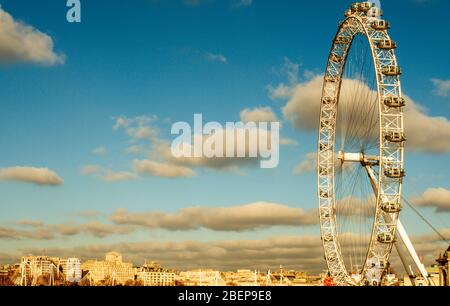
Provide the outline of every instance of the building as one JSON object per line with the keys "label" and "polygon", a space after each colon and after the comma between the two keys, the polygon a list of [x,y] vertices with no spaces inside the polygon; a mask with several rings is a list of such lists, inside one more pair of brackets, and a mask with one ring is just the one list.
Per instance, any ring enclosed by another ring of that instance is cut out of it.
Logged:
{"label": "building", "polygon": [[176,280],[181,284],[185,286],[225,286],[226,284],[220,272],[215,270],[192,270],[188,271],[184,271],[179,274]]}
{"label": "building", "polygon": [[438,263],[439,269],[439,285],[442,286],[450,286],[450,245],[443,255],[442,253],[436,261]]}
{"label": "building", "polygon": [[263,277],[255,271],[253,271],[246,269],[241,269],[236,272],[229,272],[225,273],[225,276],[226,284],[232,286],[259,286],[262,281],[263,281]]}
{"label": "building", "polygon": [[274,279],[274,284],[280,285],[283,286],[290,286],[292,282],[296,277],[296,272],[291,270],[289,271],[285,270],[280,264],[280,266],[279,270],[273,273],[272,276]]}
{"label": "building", "polygon": [[80,259],[76,258],[69,258],[67,259],[61,259],[60,261],[60,265],[64,274],[65,278],[66,281],[72,283],[77,283],[81,281],[82,276],[81,267],[81,263]]}
{"label": "building", "polygon": [[89,273],[89,279],[93,285],[124,285],[128,281],[134,281],[135,277],[135,270],[132,263],[122,262],[122,255],[116,252],[111,252],[106,254],[104,261],[91,260],[84,262],[81,266],[81,270],[85,273]]}
{"label": "building", "polygon": [[291,281],[292,286],[307,286],[308,284],[308,276],[306,272],[294,272],[294,277]]}
{"label": "building", "polygon": [[105,260],[108,262],[117,264],[121,264],[123,261],[122,255],[120,253],[114,252],[110,252],[105,255]]}
{"label": "building", "polygon": [[21,259],[21,264],[22,274],[24,274],[28,277],[33,278],[37,278],[44,275],[49,275],[53,274],[54,270],[54,266],[53,262],[50,257],[46,256],[22,256]]}
{"label": "building", "polygon": [[173,272],[165,271],[158,262],[153,262],[148,263],[146,262],[142,267],[138,269],[137,276],[138,280],[141,281],[143,286],[175,286],[175,282],[176,274]]}
{"label": "building", "polygon": [[432,286],[438,286],[439,284],[439,267],[436,263],[435,265],[431,265],[431,266],[426,268],[429,277],[428,278],[430,281]]}
{"label": "building", "polygon": [[165,272],[150,272],[142,271],[138,273],[138,279],[143,281],[143,286],[175,286],[175,273]]}
{"label": "building", "polygon": [[9,277],[9,273],[10,267],[8,266],[0,266],[0,286],[2,286],[8,283]]}
{"label": "building", "polygon": [[32,286],[39,285],[54,285],[57,263],[59,262],[59,258],[53,258],[46,256],[21,256],[20,271],[20,285],[25,286],[32,284]]}

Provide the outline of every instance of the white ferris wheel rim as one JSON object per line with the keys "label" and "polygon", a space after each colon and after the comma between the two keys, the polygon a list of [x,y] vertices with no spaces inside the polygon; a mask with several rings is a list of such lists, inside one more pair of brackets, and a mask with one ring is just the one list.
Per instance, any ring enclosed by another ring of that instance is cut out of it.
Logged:
{"label": "white ferris wheel rim", "polygon": [[[345,265],[339,239],[336,218],[336,204],[334,180],[336,154],[335,150],[336,136],[336,125],[340,92],[345,65],[354,37],[359,34],[363,34],[369,43],[375,71],[378,95],[379,131],[379,173],[377,181],[377,193],[376,208],[370,241],[364,266],[361,271],[362,279],[368,280],[368,274],[373,275],[373,280],[379,283],[388,262],[395,240],[386,238],[394,238],[400,210],[393,212],[383,210],[387,204],[396,204],[401,207],[402,178],[404,174],[404,149],[403,142],[393,142],[391,137],[388,141],[388,135],[404,135],[402,103],[404,102],[402,95],[400,79],[400,73],[394,49],[382,45],[383,42],[392,41],[389,36],[387,22],[376,17],[370,17],[368,11],[357,9],[346,12],[346,18],[340,25],[334,40],[328,60],[327,69],[324,80],[321,104],[317,162],[319,210],[322,243],[329,272],[335,283],[339,285],[346,285],[354,283]],[[384,24],[386,28],[374,26]],[[393,102],[388,106],[389,101]]]}

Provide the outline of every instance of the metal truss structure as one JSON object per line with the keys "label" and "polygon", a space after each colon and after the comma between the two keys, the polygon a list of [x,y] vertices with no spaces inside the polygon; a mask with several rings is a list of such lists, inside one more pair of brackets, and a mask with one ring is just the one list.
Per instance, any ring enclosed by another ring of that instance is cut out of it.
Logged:
{"label": "metal truss structure", "polygon": [[[318,191],[321,234],[325,257],[330,275],[337,285],[359,285],[364,284],[379,285],[387,268],[390,255],[395,242],[398,219],[401,207],[402,182],[405,174],[403,161],[405,136],[403,122],[403,108],[406,102],[402,96],[400,80],[401,71],[398,65],[395,53],[396,44],[391,39],[388,33],[389,25],[387,21],[381,19],[381,10],[369,2],[360,2],[352,5],[345,15],[346,19],[340,23],[330,53],[324,81],[321,104],[318,146]],[[379,122],[379,131],[378,140],[380,150],[378,156],[367,156],[361,152],[337,152],[336,141],[338,110],[343,74],[349,52],[356,35],[363,35],[369,43],[376,78]],[[338,158],[343,162],[351,162],[366,169],[376,195],[376,206],[371,235],[364,264],[360,271],[360,281],[352,278],[346,267],[341,248],[339,230],[336,220],[335,167]]]}

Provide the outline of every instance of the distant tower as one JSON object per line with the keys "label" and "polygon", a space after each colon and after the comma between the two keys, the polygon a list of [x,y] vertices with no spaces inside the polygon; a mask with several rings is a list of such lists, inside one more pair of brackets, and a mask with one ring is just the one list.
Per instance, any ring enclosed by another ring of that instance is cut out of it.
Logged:
{"label": "distant tower", "polygon": [[450,245],[447,250],[436,260],[439,266],[439,272],[440,286],[450,286]]}
{"label": "distant tower", "polygon": [[27,286],[27,263],[24,261],[22,261],[20,265],[21,274],[21,278],[20,285],[23,286]]}
{"label": "distant tower", "polygon": [[115,264],[122,263],[123,259],[121,254],[116,252],[110,252],[106,254],[105,259],[108,262],[117,263]]}

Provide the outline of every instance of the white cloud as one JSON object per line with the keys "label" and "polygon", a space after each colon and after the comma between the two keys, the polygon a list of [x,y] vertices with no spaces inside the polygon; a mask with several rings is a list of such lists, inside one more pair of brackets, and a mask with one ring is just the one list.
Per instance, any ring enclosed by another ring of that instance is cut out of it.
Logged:
{"label": "white cloud", "polygon": [[140,174],[155,176],[160,177],[173,178],[186,177],[190,177],[195,176],[195,172],[191,169],[187,167],[177,165],[169,163],[152,161],[153,160],[134,160],[133,163],[135,171]]}
{"label": "white cloud", "polygon": [[135,231],[134,227],[126,226],[117,226],[112,224],[108,224],[102,223],[96,221],[92,221],[87,223],[80,226],[80,231],[90,234],[98,238],[102,238],[113,235],[124,235],[129,234]]}
{"label": "white cloud", "polygon": [[101,178],[103,180],[107,182],[119,182],[128,181],[136,179],[136,175],[134,173],[125,171],[119,172],[108,171],[102,175]]}
{"label": "white cloud", "polygon": [[254,109],[247,108],[241,111],[240,116],[241,121],[244,123],[252,122],[256,123],[265,122],[269,123],[272,122],[279,122],[279,120],[277,116],[270,107],[258,107],[256,108],[252,108]]}
{"label": "white cloud", "polygon": [[14,18],[0,7],[0,63],[10,63],[27,62],[45,65],[54,65],[64,63],[65,59],[64,55],[58,54],[54,51],[54,44],[51,37],[28,25],[22,22],[14,20]]}
{"label": "white cloud", "polygon": [[280,139],[280,145],[289,146],[295,146],[299,145],[298,141],[294,140],[295,139],[285,138],[284,137]]}
{"label": "white cloud", "polygon": [[[112,235],[123,235],[132,233],[139,229],[150,230],[162,229],[172,231],[182,231],[206,229],[218,231],[241,232],[268,228],[276,226],[293,226],[298,227],[316,225],[319,219],[315,209],[307,211],[302,209],[281,204],[266,202],[256,202],[245,205],[228,207],[192,207],[184,208],[174,213],[169,213],[154,211],[131,213],[124,209],[120,209],[111,214],[107,223],[95,221],[79,224],[69,222],[61,224],[47,224],[39,220],[23,220],[17,223],[18,227],[0,227],[0,238],[18,240],[24,239],[49,240],[64,236],[72,236],[82,234],[88,234],[101,238]],[[95,219],[101,214],[96,211],[86,211],[76,214],[88,219]]]}
{"label": "white cloud", "polygon": [[[450,152],[450,121],[444,117],[434,117],[427,114],[424,108],[419,105],[406,95],[407,105],[405,112],[405,128],[407,139],[407,148],[415,151],[419,151],[435,153],[443,153]],[[292,89],[292,94],[283,109],[283,113],[286,119],[295,127],[302,130],[311,131],[317,130],[322,90],[323,76],[317,76],[309,81],[295,85]],[[341,92],[341,105],[352,103],[349,98],[354,87],[359,81],[353,80],[347,80],[343,85]],[[351,121],[353,125],[364,127],[367,125],[367,118],[360,116]],[[362,85],[359,92],[363,96],[374,96],[376,93],[370,90],[367,85]]]}
{"label": "white cloud", "polygon": [[148,140],[153,141],[158,139],[158,129],[152,125],[158,120],[158,116],[142,116],[131,118],[122,116],[115,119],[115,123],[112,130],[117,131],[122,129],[126,132],[133,142],[141,140]]}
{"label": "white cloud", "polygon": [[205,52],[205,59],[210,62],[215,62],[224,63],[224,64],[228,63],[228,61],[226,57],[222,54],[215,54],[207,52],[206,54]]}
{"label": "white cloud", "polygon": [[292,61],[287,57],[286,56],[283,60],[283,65],[281,69],[280,73],[287,76],[288,82],[290,84],[295,84],[299,82],[299,80],[300,64],[296,63]]}
{"label": "white cloud", "polygon": [[406,135],[408,139],[407,143],[407,147],[416,151],[439,153],[445,153],[450,152],[450,122],[448,118],[441,116],[429,116],[424,108],[417,104],[409,97],[405,96],[408,104],[405,111],[405,127]]}
{"label": "white cloud", "polygon": [[293,172],[294,172],[295,175],[299,175],[304,173],[309,172],[315,171],[317,162],[316,153],[309,153],[306,155],[306,159],[304,160],[295,167]]}
{"label": "white cloud", "polygon": [[283,84],[279,84],[278,86],[274,87],[270,85],[267,87],[269,94],[270,99],[274,100],[283,99],[287,99],[291,97],[293,93],[293,89],[291,86]]}
{"label": "white cloud", "polygon": [[[0,226],[0,239],[21,240],[25,239],[36,240],[52,240],[57,238],[75,236],[75,235],[86,234],[99,238],[103,238],[114,235],[126,235],[135,231],[135,228],[131,226],[124,226],[107,223],[102,223],[97,221],[93,221],[82,224],[67,223],[59,224],[46,224],[41,221],[23,221],[19,223],[23,228],[4,227]],[[24,230],[23,227],[31,229]]]}
{"label": "white cloud", "polygon": [[[192,168],[204,168],[218,171],[233,172],[238,174],[242,174],[239,168],[246,167],[255,167],[259,165],[261,158],[257,157],[247,157],[251,155],[249,149],[250,147],[249,132],[242,128],[237,128],[229,130],[225,129],[215,131],[214,137],[225,140],[228,134],[232,134],[235,144],[239,143],[246,144],[238,148],[235,148],[234,156],[240,155],[247,156],[243,158],[231,157],[218,157],[208,158],[204,156],[202,157],[183,157],[177,158],[173,156],[170,143],[166,141],[162,141],[154,146],[151,155],[155,159],[161,159],[170,164]],[[263,139],[267,139],[267,143],[270,150],[271,138],[271,132],[257,127],[256,130],[260,136],[258,143]],[[196,143],[203,144],[212,136],[206,136],[197,142],[193,139],[192,143],[184,143],[182,144],[187,151],[192,152]],[[226,156],[226,147],[224,147],[222,156]]]}
{"label": "white cloud", "polygon": [[30,183],[38,185],[48,185],[53,186],[62,185],[63,181],[56,173],[52,171],[47,168],[23,167],[12,167],[0,169],[0,181],[10,181],[23,182]]}
{"label": "white cloud", "polygon": [[86,165],[81,168],[81,173],[84,175],[92,175],[103,181],[113,183],[133,180],[137,178],[136,174],[132,172],[125,171],[115,172],[108,168],[96,165]]}
{"label": "white cloud", "polygon": [[447,97],[449,95],[450,91],[450,80],[444,80],[436,79],[432,79],[433,85],[434,83],[435,88],[433,92],[435,95]]}
{"label": "white cloud", "polygon": [[37,221],[25,219],[26,220],[23,220],[19,221],[19,225],[27,227],[36,228],[42,227],[44,224],[45,223],[41,221]]}
{"label": "white cloud", "polygon": [[284,56],[282,68],[276,71],[279,75],[286,77],[288,82],[287,84],[281,83],[275,87],[270,84],[267,88],[269,93],[269,97],[273,100],[282,99],[286,99],[292,96],[293,92],[293,88],[299,81],[300,64],[293,62],[288,58]]}
{"label": "white cloud", "polygon": [[417,206],[434,208],[436,212],[440,213],[445,212],[450,213],[450,190],[443,188],[429,188],[420,196],[412,199],[411,202]]}
{"label": "white cloud", "polygon": [[[249,157],[250,142],[248,129],[237,127],[232,130],[221,129],[215,131],[214,138],[220,139],[224,139],[228,133],[232,133],[235,138],[234,143],[241,143],[246,144],[244,148],[239,148],[239,152],[248,157],[244,158],[228,157],[184,157],[176,158],[172,153],[170,141],[159,137],[158,128],[154,126],[158,118],[155,116],[141,116],[133,118],[121,117],[115,118],[113,129],[114,131],[122,130],[126,132],[130,139],[131,144],[126,150],[127,153],[134,154],[141,154],[145,157],[140,160],[133,161],[133,167],[131,171],[137,175],[146,175],[173,178],[192,177],[196,175],[195,168],[203,168],[239,174],[243,173],[241,168],[249,166],[256,167],[262,158],[254,157]],[[244,109],[240,114],[242,120],[247,121],[251,120],[257,123],[264,121],[271,121],[279,122],[276,114],[268,107],[260,107],[251,109]],[[270,158],[276,158],[275,154],[271,148],[272,132],[264,129],[256,127],[259,137],[257,146],[263,146],[267,139],[267,148],[258,151],[272,150]],[[287,138],[283,138],[279,140],[281,145],[295,145],[299,144],[295,140]],[[150,137],[141,137],[135,133],[140,129],[151,130]],[[85,172],[99,172],[95,166],[93,170],[90,166],[83,168],[84,174],[93,174]],[[213,136],[204,136],[199,143],[204,144],[207,140],[211,140]],[[183,143],[184,147],[193,149],[193,144],[187,143]],[[239,141],[240,137],[244,137],[244,141]],[[224,148],[223,156],[227,155]]]}
{"label": "white cloud", "polygon": [[102,171],[102,167],[95,165],[87,165],[82,167],[80,172],[84,175],[88,175],[95,174],[101,171]]}
{"label": "white cloud", "polygon": [[116,211],[110,218],[114,223],[122,225],[142,226],[146,228],[155,229],[160,228],[174,231],[185,230],[191,230],[204,228],[216,231],[241,231],[272,227],[273,226],[307,226],[317,224],[318,218],[315,210],[309,211],[280,204],[265,202],[257,202],[246,205],[231,207],[210,208],[208,207],[193,207],[181,209],[179,212],[173,214],[157,212],[130,213],[124,209]]}

